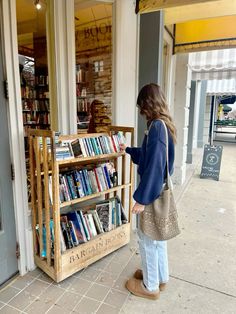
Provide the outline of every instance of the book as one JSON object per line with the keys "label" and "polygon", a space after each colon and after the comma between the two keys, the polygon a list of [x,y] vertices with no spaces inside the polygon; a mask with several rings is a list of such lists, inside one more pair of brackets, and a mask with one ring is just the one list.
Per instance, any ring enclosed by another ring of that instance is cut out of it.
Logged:
{"label": "book", "polygon": [[87,226],[86,222],[84,218],[83,213],[80,209],[79,211],[77,211],[80,217],[83,227],[86,237],[89,242],[90,239],[90,234],[88,229]]}
{"label": "book", "polygon": [[84,193],[81,181],[79,175],[78,171],[76,170],[74,170],[72,174],[74,179],[75,184],[77,191],[78,196],[80,197],[84,197]]}
{"label": "book", "polygon": [[74,246],[78,246],[79,242],[77,238],[77,237],[74,225],[72,221],[70,220],[68,220],[68,224],[70,229],[71,238],[73,242],[73,243]]}
{"label": "book", "polygon": [[74,157],[78,157],[83,155],[82,150],[81,148],[79,139],[77,139],[71,142],[71,146],[74,156]]}
{"label": "book", "polygon": [[80,147],[83,155],[85,157],[87,157],[87,153],[85,148],[84,143],[82,138],[77,139],[79,140]]}
{"label": "book", "polygon": [[89,231],[90,240],[93,236],[92,232],[89,221],[88,220],[87,214],[83,214],[85,223],[87,227],[88,233]]}
{"label": "book", "polygon": [[99,166],[95,168],[96,174],[97,172],[97,177],[99,181],[100,185],[102,189],[103,192],[105,190],[109,188],[107,186],[105,180],[101,166]]}
{"label": "book", "polygon": [[93,193],[91,185],[91,183],[90,179],[88,175],[88,171],[87,169],[83,169],[84,176],[86,183],[89,195]]}
{"label": "book", "polygon": [[92,214],[96,229],[98,234],[102,233],[104,232],[103,227],[100,220],[98,215],[96,209],[92,209],[94,210],[91,210],[88,212]]}
{"label": "book", "polygon": [[97,184],[96,178],[93,170],[89,170],[88,173],[88,175],[90,179],[92,191],[94,193],[98,193],[99,191]]}
{"label": "book", "polygon": [[86,238],[84,231],[85,230],[82,230],[83,227],[79,216],[77,212],[75,211],[67,213],[67,215],[68,219],[72,221],[75,229],[75,231],[78,241],[79,244],[87,241]]}
{"label": "book", "polygon": [[113,183],[112,185],[109,174],[107,169],[106,164],[103,164],[101,165],[103,172],[107,185],[109,190],[111,187],[113,187]]}
{"label": "book", "polygon": [[71,233],[69,223],[68,225],[68,221],[67,216],[64,215],[60,217],[60,222],[62,230],[62,232],[65,242],[66,248],[69,249],[74,247],[74,243],[73,242]]}
{"label": "book", "polygon": [[112,216],[111,207],[109,201],[107,201],[103,203],[96,204],[96,210],[103,227],[103,230],[106,232],[110,231],[112,226],[111,227],[111,222]]}
{"label": "book", "polygon": [[92,214],[91,213],[87,213],[86,215],[88,220],[89,226],[93,237],[94,237],[98,234],[97,233],[95,225]]}

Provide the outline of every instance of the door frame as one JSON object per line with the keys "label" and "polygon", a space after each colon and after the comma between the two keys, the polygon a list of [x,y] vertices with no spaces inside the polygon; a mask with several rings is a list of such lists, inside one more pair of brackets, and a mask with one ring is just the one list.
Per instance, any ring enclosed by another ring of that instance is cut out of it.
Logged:
{"label": "door frame", "polygon": [[13,188],[13,192],[14,208],[16,228],[16,239],[20,248],[20,256],[18,260],[18,267],[20,275],[24,275],[28,270],[34,269],[31,229],[30,222],[30,212],[28,206],[25,162],[24,141],[24,133],[21,106],[22,108],[21,97],[19,67],[18,55],[17,36],[16,11],[16,5],[15,0],[0,0],[0,17],[2,34],[4,75],[8,82],[8,120],[10,144],[11,161],[14,169],[15,177],[12,182]]}

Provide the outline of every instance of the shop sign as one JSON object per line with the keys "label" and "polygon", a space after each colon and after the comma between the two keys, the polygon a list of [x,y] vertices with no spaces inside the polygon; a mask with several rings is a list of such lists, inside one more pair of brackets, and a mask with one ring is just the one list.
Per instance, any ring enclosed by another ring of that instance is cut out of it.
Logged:
{"label": "shop sign", "polygon": [[112,36],[112,28],[111,24],[103,22],[95,26],[89,27],[85,27],[82,29],[78,29],[75,34],[76,38],[76,50],[80,52],[81,51],[90,50],[108,46],[111,46]]}
{"label": "shop sign", "polygon": [[201,171],[200,178],[212,178],[218,181],[219,179],[220,170],[221,162],[223,147],[222,145],[205,145],[204,148],[204,152]]}

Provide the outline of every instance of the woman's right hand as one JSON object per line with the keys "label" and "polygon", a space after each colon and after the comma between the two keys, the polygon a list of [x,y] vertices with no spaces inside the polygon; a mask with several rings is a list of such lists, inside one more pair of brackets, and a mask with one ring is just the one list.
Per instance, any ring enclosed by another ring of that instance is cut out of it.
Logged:
{"label": "woman's right hand", "polygon": [[121,151],[125,151],[125,150],[127,146],[124,144],[120,144],[120,147]]}

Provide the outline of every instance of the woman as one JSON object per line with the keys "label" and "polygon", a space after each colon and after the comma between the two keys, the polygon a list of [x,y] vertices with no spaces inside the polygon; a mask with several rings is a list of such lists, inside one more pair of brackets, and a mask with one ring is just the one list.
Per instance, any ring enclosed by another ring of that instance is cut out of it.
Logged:
{"label": "woman", "polygon": [[[133,162],[138,165],[138,173],[140,176],[140,182],[133,196],[136,202],[131,211],[136,214],[141,214],[141,219],[145,219],[145,206],[153,203],[160,195],[164,187],[167,173],[166,164],[166,132],[162,120],[165,124],[168,131],[168,146],[169,172],[171,175],[173,171],[174,155],[174,145],[176,142],[176,129],[170,116],[169,110],[163,93],[159,85],[153,84],[148,84],[142,88],[138,96],[137,103],[140,110],[140,114],[146,117],[148,129],[148,135],[145,136],[141,147],[122,147],[131,157]],[[158,299],[161,291],[164,289],[169,279],[167,249],[167,245],[166,241],[158,241],[143,233],[140,224],[138,230],[140,252],[142,265],[142,270],[138,270],[134,273],[134,277],[129,279],[126,284],[127,289],[132,293],[138,296],[150,299]]]}

